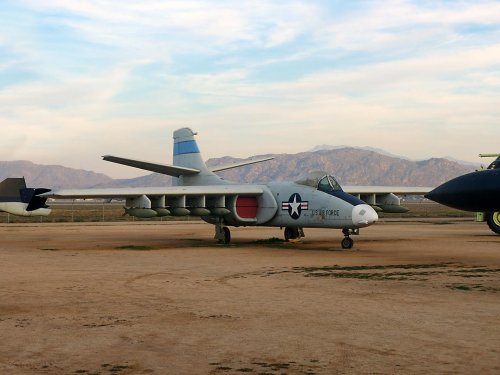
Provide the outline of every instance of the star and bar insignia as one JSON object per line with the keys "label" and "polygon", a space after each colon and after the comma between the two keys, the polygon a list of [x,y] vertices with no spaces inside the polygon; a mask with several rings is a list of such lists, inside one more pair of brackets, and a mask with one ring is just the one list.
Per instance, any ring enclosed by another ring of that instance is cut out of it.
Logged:
{"label": "star and bar insignia", "polygon": [[292,219],[296,220],[301,217],[302,210],[308,210],[308,201],[302,201],[302,200],[301,196],[297,193],[293,193],[290,197],[288,201],[286,201],[282,202],[282,210],[287,210],[289,214]]}

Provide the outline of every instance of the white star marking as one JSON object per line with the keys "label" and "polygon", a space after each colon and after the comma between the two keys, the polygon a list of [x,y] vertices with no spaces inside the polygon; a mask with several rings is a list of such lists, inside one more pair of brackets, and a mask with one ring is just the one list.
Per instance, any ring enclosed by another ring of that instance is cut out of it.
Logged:
{"label": "white star marking", "polygon": [[292,209],[291,216],[292,214],[292,217],[295,212],[298,216],[299,214],[299,213],[298,209],[301,204],[300,201],[298,204],[297,199],[297,195],[295,195],[294,198],[294,202],[292,203],[290,202],[289,204]]}

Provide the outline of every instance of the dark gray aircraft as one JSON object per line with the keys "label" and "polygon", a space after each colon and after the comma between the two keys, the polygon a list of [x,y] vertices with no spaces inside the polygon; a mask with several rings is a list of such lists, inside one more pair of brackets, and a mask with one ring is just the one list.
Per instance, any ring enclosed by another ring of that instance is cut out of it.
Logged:
{"label": "dark gray aircraft", "polygon": [[442,204],[458,209],[466,211],[484,212],[486,221],[488,225],[495,233],[500,234],[500,154],[479,155],[482,156],[497,156],[497,159],[489,165],[487,169],[470,173],[453,179],[439,186],[425,195],[425,197]]}

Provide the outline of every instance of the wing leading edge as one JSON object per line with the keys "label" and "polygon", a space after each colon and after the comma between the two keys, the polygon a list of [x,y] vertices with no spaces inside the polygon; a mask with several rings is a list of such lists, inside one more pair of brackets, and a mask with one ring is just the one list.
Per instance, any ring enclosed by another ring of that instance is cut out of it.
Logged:
{"label": "wing leading edge", "polygon": [[350,194],[387,194],[391,193],[399,195],[423,195],[429,192],[435,188],[429,187],[412,187],[390,186],[342,186],[344,191]]}

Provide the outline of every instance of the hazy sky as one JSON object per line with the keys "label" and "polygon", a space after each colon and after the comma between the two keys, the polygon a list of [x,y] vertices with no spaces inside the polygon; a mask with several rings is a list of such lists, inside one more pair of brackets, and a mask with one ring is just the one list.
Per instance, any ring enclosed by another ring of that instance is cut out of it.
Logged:
{"label": "hazy sky", "polygon": [[256,0],[252,1],[56,0],[4,0],[0,1],[0,160],[29,160],[44,164],[57,164],[103,172],[115,177],[138,176],[141,171],[101,161],[100,155],[109,154],[167,163],[171,162],[173,130],[187,125],[199,133],[198,139],[204,158],[228,155],[240,157],[268,153],[297,153],[321,144],[361,146],[367,145],[416,159],[443,155],[477,162],[479,152],[500,152],[500,1],[381,0],[377,1],[296,1]]}

